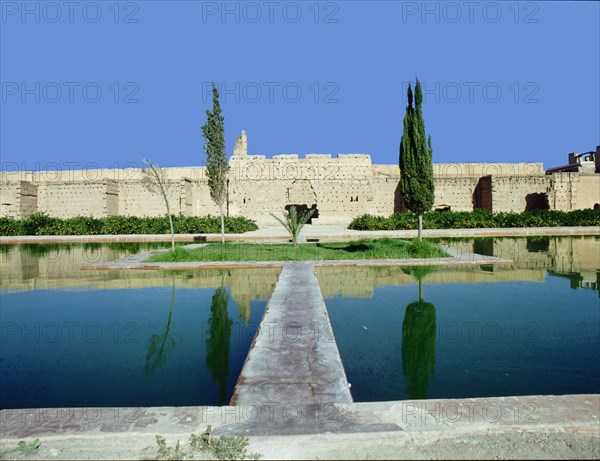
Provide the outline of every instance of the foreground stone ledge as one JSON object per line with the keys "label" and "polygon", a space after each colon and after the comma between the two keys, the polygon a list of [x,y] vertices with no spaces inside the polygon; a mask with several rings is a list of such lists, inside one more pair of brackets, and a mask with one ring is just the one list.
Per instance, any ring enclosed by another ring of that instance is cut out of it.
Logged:
{"label": "foreground stone ledge", "polygon": [[164,436],[172,447],[178,439],[185,445],[190,434],[203,432],[210,424],[217,434],[250,436],[249,452],[258,452],[265,458],[348,458],[352,459],[377,458],[546,458],[582,458],[597,459],[600,455],[600,394],[583,395],[498,397],[490,398],[422,400],[343,404],[323,401],[313,407],[294,402],[248,403],[240,406],[210,407],[92,408],[0,410],[0,449],[3,453],[17,446],[18,441],[39,437],[43,445],[35,457],[43,459],[137,459],[156,457],[155,435]]}
{"label": "foreground stone ledge", "polygon": [[[281,422],[290,422],[308,418],[319,424],[340,422],[341,418],[361,424],[380,424],[393,425],[404,432],[482,430],[512,427],[533,429],[542,427],[571,429],[600,434],[600,394],[579,394],[575,395],[549,396],[539,395],[458,399],[444,399],[349,403],[330,401],[325,397],[311,407],[300,401],[249,401],[241,405],[231,406],[149,407],[105,407],[10,409],[0,410],[0,437],[2,441],[57,435],[63,436],[79,434],[94,435],[117,433],[178,434],[202,431],[210,424],[217,434],[245,434],[263,431],[261,426]],[[341,427],[332,427],[331,432],[350,432]],[[270,435],[279,435],[282,428],[273,427]]]}

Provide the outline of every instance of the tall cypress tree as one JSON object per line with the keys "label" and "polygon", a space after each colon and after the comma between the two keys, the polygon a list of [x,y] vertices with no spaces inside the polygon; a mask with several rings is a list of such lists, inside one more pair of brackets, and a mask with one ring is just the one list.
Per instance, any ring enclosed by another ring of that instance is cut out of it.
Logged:
{"label": "tall cypress tree", "polygon": [[207,156],[206,162],[208,183],[212,200],[219,206],[221,221],[222,244],[224,242],[224,205],[227,198],[227,175],[229,168],[226,156],[225,148],[224,129],[224,117],[222,116],[219,99],[219,92],[214,82],[212,86],[213,98],[213,111],[206,110],[207,119],[206,123],[202,126],[202,130],[205,141],[204,150]]}
{"label": "tall cypress tree", "polygon": [[434,186],[431,137],[426,137],[424,121],[421,108],[423,97],[420,83],[417,78],[415,89],[415,107],[413,107],[413,93],[410,83],[407,91],[408,103],[404,119],[403,134],[401,139],[399,161],[401,177],[401,191],[404,203],[409,210],[417,214],[419,219],[418,238],[422,239],[422,216],[424,212],[431,210],[434,200]]}

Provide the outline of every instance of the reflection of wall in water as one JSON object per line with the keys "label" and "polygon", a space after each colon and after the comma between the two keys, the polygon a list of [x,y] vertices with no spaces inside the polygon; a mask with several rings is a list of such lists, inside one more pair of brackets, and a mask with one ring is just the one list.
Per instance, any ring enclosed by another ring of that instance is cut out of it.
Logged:
{"label": "reflection of wall in water", "polygon": [[547,272],[552,275],[569,279],[571,288],[576,289],[589,289],[598,291],[598,295],[600,298],[600,269],[594,273],[590,272],[572,273],[559,273],[552,271]]}
{"label": "reflection of wall in water", "polygon": [[[404,273],[401,266],[369,267],[345,266],[327,266],[316,268],[317,277],[324,298],[329,298],[335,295],[350,297],[361,297],[368,298],[372,297],[374,288],[381,286],[414,285],[416,280],[412,275]],[[488,265],[462,265],[460,266],[439,266],[425,278],[427,284],[473,283],[490,282],[523,281],[544,282],[545,270],[539,270],[503,269],[490,271]]]}
{"label": "reflection of wall in water", "polygon": [[[544,282],[547,271],[557,274],[574,274],[581,280],[581,287],[597,287],[597,272],[600,268],[600,238],[596,237],[537,238],[495,238],[465,241],[445,241],[442,246],[465,252],[471,252],[513,260],[512,263],[477,265],[438,266],[434,272],[427,276],[427,284],[464,283],[519,281]],[[374,287],[382,285],[401,285],[414,284],[414,278],[406,274],[398,267],[383,267],[377,268],[359,267],[319,267],[317,271],[318,278],[324,297],[330,297],[337,295],[352,297],[371,297]]]}
{"label": "reflection of wall in water", "polygon": [[[559,274],[580,274],[582,286],[598,286],[597,271],[600,267],[600,237],[580,237],[556,238],[552,237],[548,239],[500,238],[478,241],[453,241],[442,245],[453,249],[512,259],[513,263],[494,265],[472,265],[441,267],[427,277],[427,283],[472,283],[490,281],[511,281],[518,280],[544,282],[546,270]],[[0,288],[22,290],[88,286],[97,289],[122,288],[137,288],[170,285],[173,274],[168,271],[80,271],[80,266],[91,263],[108,261],[123,257],[125,253],[103,247],[94,250],[73,246],[69,251],[52,251],[41,257],[35,256],[14,246],[0,255]],[[374,287],[381,285],[393,285],[414,284],[414,278],[406,274],[398,267],[371,268],[361,267],[317,267],[318,280],[324,296],[329,298],[335,294],[346,296],[370,297]],[[240,309],[240,315],[247,318],[251,300],[268,299],[277,280],[280,268],[266,269],[242,269],[226,271],[225,284],[231,287],[233,297]],[[200,288],[218,288],[221,282],[221,271],[192,271],[176,276],[177,287]]]}
{"label": "reflection of wall in water", "polygon": [[265,300],[269,298],[277,280],[280,268],[267,268],[259,270],[241,269],[221,271],[217,270],[205,270],[178,272],[168,271],[111,270],[105,271],[81,271],[80,266],[94,262],[109,261],[125,255],[105,247],[97,249],[97,254],[93,254],[81,247],[73,247],[69,250],[51,251],[43,256],[36,256],[15,246],[11,251],[0,255],[0,289],[11,291],[41,289],[64,288],[82,286],[98,289],[144,288],[162,286],[171,286],[174,277],[177,288],[217,288],[221,286],[222,274],[225,287],[231,287],[232,296],[238,307],[240,316],[249,321],[250,315],[250,302],[257,300]]}
{"label": "reflection of wall in water", "polygon": [[600,237],[533,237],[525,239],[494,239],[494,256],[511,259],[515,262],[509,266],[522,269],[529,268],[541,268],[556,274],[576,274],[581,280],[581,286],[596,286],[596,273],[600,268]]}
{"label": "reflection of wall in water", "polygon": [[[596,236],[579,237],[538,237],[516,238],[497,238],[443,241],[440,246],[460,251],[477,253],[489,256],[493,256],[512,260],[510,267],[525,269],[543,269],[566,273],[573,272],[583,272],[590,271],[595,273],[595,270],[600,268],[600,237]],[[500,268],[508,267],[504,263]]]}

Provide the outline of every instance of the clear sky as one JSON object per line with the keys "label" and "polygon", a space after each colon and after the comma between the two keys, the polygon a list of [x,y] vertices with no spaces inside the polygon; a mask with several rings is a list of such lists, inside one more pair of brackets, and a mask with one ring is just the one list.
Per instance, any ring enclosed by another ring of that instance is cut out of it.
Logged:
{"label": "clear sky", "polygon": [[210,82],[215,81],[220,87],[228,156],[232,154],[236,136],[246,129],[250,154],[369,153],[374,163],[397,163],[406,99],[406,83],[418,76],[425,90],[424,112],[426,129],[432,136],[434,162],[543,162],[545,168],[565,164],[568,153],[593,150],[600,142],[600,2],[544,2],[298,1],[217,2],[209,1],[1,1],[0,79],[2,84],[0,132],[1,170],[26,170],[133,166],[145,155],[162,166],[192,166],[204,163],[202,131],[206,109],[211,107]]}

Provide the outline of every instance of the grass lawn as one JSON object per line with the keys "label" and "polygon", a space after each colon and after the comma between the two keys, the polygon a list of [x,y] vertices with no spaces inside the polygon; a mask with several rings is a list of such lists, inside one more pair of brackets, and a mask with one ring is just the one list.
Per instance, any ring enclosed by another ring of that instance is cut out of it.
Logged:
{"label": "grass lawn", "polygon": [[448,257],[449,255],[431,242],[425,240],[419,241],[415,239],[411,241],[396,239],[384,238],[382,239],[363,239],[349,242],[327,243],[309,243],[301,244],[295,248],[290,244],[263,244],[241,243],[212,243],[200,248],[190,250],[178,247],[175,250],[157,254],[148,259],[148,262],[199,262],[222,261],[284,261],[307,260],[338,260],[361,259],[392,259]]}

